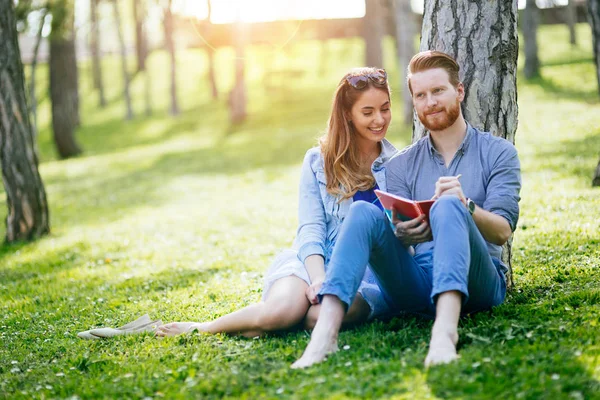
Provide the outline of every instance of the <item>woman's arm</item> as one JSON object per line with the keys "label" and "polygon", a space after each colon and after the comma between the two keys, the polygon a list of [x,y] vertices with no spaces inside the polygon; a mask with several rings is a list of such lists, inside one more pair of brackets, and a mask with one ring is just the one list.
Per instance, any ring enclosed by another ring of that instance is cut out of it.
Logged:
{"label": "woman's arm", "polygon": [[321,196],[320,185],[312,168],[312,161],[320,155],[313,149],[308,152],[304,159],[300,181],[299,193],[298,216],[299,224],[296,239],[296,244],[298,248],[298,258],[306,265],[306,259],[310,256],[317,255],[324,259],[325,253],[325,244],[327,233],[325,210]]}

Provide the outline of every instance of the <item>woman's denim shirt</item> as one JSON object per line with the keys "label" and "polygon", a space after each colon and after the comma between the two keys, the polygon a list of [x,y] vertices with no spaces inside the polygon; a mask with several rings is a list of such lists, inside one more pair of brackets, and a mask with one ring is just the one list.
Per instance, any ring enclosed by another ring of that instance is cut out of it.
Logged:
{"label": "woman's denim shirt", "polygon": [[[299,194],[299,224],[294,246],[298,252],[298,257],[303,263],[308,256],[317,254],[322,256],[327,264],[328,262],[340,227],[354,199],[350,198],[338,203],[338,198],[327,192],[323,158],[320,149],[316,147],[311,149],[306,153],[303,163],[300,181]],[[371,166],[371,170],[380,189],[386,191],[385,165],[390,158],[397,153],[396,148],[387,140],[383,138],[381,153]]]}

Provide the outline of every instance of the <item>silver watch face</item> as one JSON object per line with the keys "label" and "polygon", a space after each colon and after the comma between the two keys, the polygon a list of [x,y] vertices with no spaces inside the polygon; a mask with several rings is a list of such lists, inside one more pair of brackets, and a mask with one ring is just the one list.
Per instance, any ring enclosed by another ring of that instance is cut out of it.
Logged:
{"label": "silver watch face", "polygon": [[472,199],[468,199],[467,204],[468,209],[471,214],[473,214],[474,213],[476,204],[475,203]]}

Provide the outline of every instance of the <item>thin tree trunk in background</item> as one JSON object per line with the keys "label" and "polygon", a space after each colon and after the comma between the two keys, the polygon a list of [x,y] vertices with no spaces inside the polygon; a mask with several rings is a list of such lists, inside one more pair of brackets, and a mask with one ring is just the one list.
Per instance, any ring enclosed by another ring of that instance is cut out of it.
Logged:
{"label": "thin tree trunk in background", "polygon": [[145,6],[144,0],[132,0],[133,15],[135,26],[136,55],[137,61],[137,72],[145,71],[147,54],[147,41],[144,21],[146,17]]}
{"label": "thin tree trunk in background", "polygon": [[588,0],[588,17],[589,23],[591,27],[592,33],[593,53],[596,66],[596,74],[597,78],[598,90],[600,96],[600,0]]}
{"label": "thin tree trunk in background", "polygon": [[[214,56],[215,50],[211,45],[207,44],[206,47],[208,59],[208,77],[211,88],[212,98],[217,100],[218,96],[218,89],[215,76],[215,58]],[[210,30],[211,22],[212,11],[211,0],[207,0],[207,7],[208,11],[207,16],[207,20],[208,30]]]}
{"label": "thin tree trunk in background", "polygon": [[366,11],[364,19],[363,31],[363,35],[365,42],[366,56],[365,60],[366,66],[382,68],[383,64],[382,40],[384,25],[384,19],[382,13],[382,7],[380,3],[381,0],[365,0]]}
{"label": "thin tree trunk in background", "polygon": [[[600,96],[600,0],[588,0],[588,18],[592,33],[592,38],[594,58],[596,66],[596,71],[598,90]],[[593,186],[600,186],[600,160],[595,171],[592,183]]]}
{"label": "thin tree trunk in background", "polygon": [[[421,50],[438,50],[454,56],[460,66],[460,76],[465,88],[465,98],[463,104],[463,112],[465,119],[475,127],[504,138],[514,144],[518,113],[516,81],[518,46],[517,23],[517,0],[471,0],[467,2],[458,2],[442,0],[427,0],[425,4],[422,31]],[[513,286],[511,261],[512,236],[503,249],[502,259],[509,268],[508,285]],[[426,131],[420,122],[416,121],[413,133],[413,142],[425,135]]]}
{"label": "thin tree trunk in background", "polygon": [[0,160],[8,210],[6,221],[6,243],[35,239],[50,232],[48,207],[44,186],[38,170],[38,163],[26,100],[25,81],[19,46],[13,5],[13,1],[2,1],[0,5]]}
{"label": "thin tree trunk in background", "polygon": [[37,121],[37,109],[36,86],[36,69],[38,60],[39,50],[42,39],[42,33],[48,11],[47,9],[41,17],[33,53],[33,57],[31,65],[31,72],[29,92],[30,107],[32,119],[32,132],[34,140],[34,150],[37,155],[37,138],[38,134]]}
{"label": "thin tree trunk in background", "polygon": [[106,102],[103,83],[101,66],[100,41],[98,18],[97,12],[99,0],[90,0],[90,18],[91,22],[90,43],[90,47],[92,66],[94,88],[98,91],[98,97],[99,105],[102,109],[106,106]]}
{"label": "thin tree trunk in background", "polygon": [[592,186],[600,186],[600,161],[599,161],[595,171],[594,176],[592,183]]}
{"label": "thin tree trunk in background", "polygon": [[238,14],[238,20],[235,24],[234,36],[235,48],[235,53],[236,57],[235,62],[235,80],[234,87],[230,94],[229,100],[231,112],[231,122],[234,124],[244,121],[247,115],[246,106],[247,101],[244,72],[245,66],[245,24],[240,21],[240,17]]}
{"label": "thin tree trunk in background", "polygon": [[144,72],[144,76],[145,82],[144,86],[145,108],[145,115],[148,116],[152,115],[152,111],[151,92],[151,86],[152,82],[149,70],[147,64]]}
{"label": "thin tree trunk in background", "polygon": [[127,65],[127,60],[126,49],[122,31],[121,19],[117,0],[112,0],[113,4],[114,19],[116,24],[121,58],[121,63],[124,87],[123,90],[126,106],[126,115],[125,119],[129,120],[133,119],[133,111],[131,102],[130,89],[130,79],[128,70]]}
{"label": "thin tree trunk in background", "polygon": [[537,29],[539,17],[539,11],[535,0],[526,0],[526,7],[523,13],[523,19],[522,28],[524,40],[525,56],[524,74],[527,79],[531,79],[540,76],[540,67],[538,55],[537,34]]}
{"label": "thin tree trunk in background", "polygon": [[50,55],[49,62],[50,84],[50,94],[52,105],[52,124],[55,143],[58,153],[61,158],[68,158],[80,154],[81,150],[74,137],[77,121],[76,117],[78,104],[77,100],[77,89],[73,87],[72,80],[76,70],[75,51],[75,44],[73,39],[59,38],[50,39]]}
{"label": "thin tree trunk in background", "polygon": [[170,80],[170,90],[171,100],[170,115],[178,115],[180,112],[177,97],[177,84],[176,79],[177,75],[176,70],[176,52],[173,34],[174,27],[172,13],[172,0],[169,0],[167,6],[164,10],[164,20],[165,42],[170,58],[171,69]]}
{"label": "thin tree trunk in background", "polygon": [[576,5],[574,0],[568,0],[566,8],[566,23],[569,30],[570,44],[576,47],[577,43],[576,30],[577,16],[577,12]]}
{"label": "thin tree trunk in background", "polygon": [[416,34],[416,25],[414,21],[412,9],[410,0],[395,0],[394,4],[395,8],[395,18],[396,36],[398,59],[398,65],[403,103],[403,118],[406,125],[412,124],[414,116],[414,112],[412,98],[407,85],[407,68],[411,58],[415,53],[414,38]]}

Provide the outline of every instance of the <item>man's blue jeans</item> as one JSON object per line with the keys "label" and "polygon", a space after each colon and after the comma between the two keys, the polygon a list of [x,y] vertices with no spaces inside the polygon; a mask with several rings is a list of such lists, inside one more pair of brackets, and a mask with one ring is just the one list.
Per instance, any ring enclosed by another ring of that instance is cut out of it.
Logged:
{"label": "man's blue jeans", "polygon": [[467,209],[456,196],[443,196],[434,203],[430,213],[430,221],[434,246],[420,245],[429,248],[412,256],[395,236],[386,215],[375,205],[361,201],[353,203],[342,225],[319,295],[336,295],[347,307],[352,303],[365,271],[368,262],[394,312],[413,312],[435,317],[435,300],[439,294],[449,291],[459,291],[463,296],[462,314],[477,312],[502,303],[505,297],[506,287],[504,276],[499,266],[499,261],[489,255],[487,245]]}

